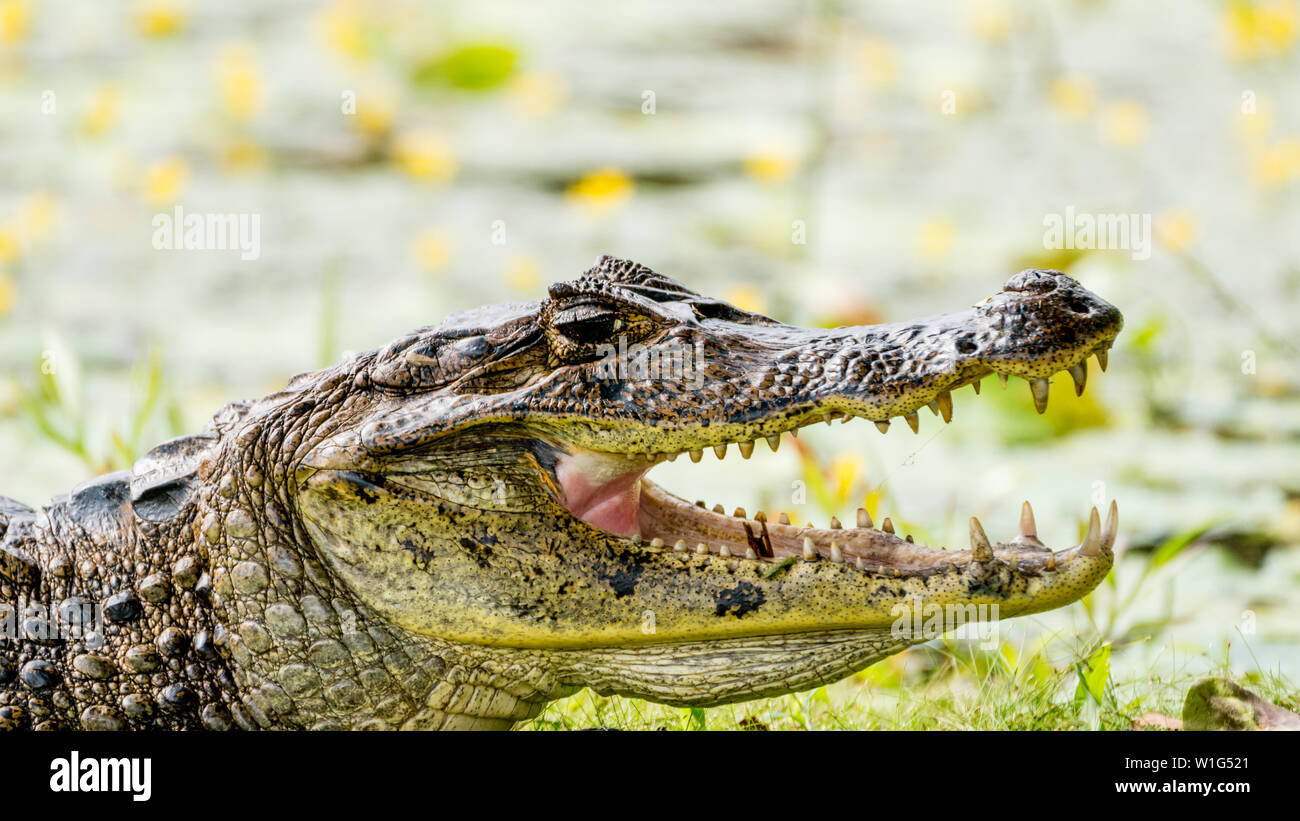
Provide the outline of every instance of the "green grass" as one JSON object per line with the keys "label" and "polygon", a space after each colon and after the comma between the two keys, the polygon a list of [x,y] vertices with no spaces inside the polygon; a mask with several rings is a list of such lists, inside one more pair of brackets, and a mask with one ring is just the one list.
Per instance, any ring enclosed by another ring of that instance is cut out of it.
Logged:
{"label": "green grass", "polygon": [[[1143,678],[1116,684],[1106,676],[1100,702],[1079,694],[1075,665],[1088,657],[1080,654],[1069,666],[1052,666],[1040,651],[1018,659],[1005,645],[1002,653],[972,654],[952,643],[911,649],[845,680],[807,692],[706,709],[668,707],[625,697],[601,697],[588,689],[549,705],[539,717],[519,727],[523,730],[569,730],[598,728],[635,730],[1129,730],[1137,717],[1152,711],[1179,718],[1186,689],[1206,674],[1234,678],[1264,697],[1288,709],[1300,709],[1300,688],[1274,675],[1235,675],[1224,665],[1168,678]],[[901,673],[919,667],[921,672]]]}

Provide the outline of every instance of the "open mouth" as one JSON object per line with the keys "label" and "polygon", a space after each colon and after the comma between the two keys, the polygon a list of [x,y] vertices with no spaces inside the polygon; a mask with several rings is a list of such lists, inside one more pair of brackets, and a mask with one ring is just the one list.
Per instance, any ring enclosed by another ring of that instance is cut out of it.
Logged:
{"label": "open mouth", "polygon": [[[1104,526],[1095,507],[1091,512],[1088,532],[1076,546],[1054,552],[1040,542],[1030,503],[1023,504],[1018,534],[1003,542],[990,542],[977,518],[970,519],[970,549],[961,551],[930,548],[897,533],[888,517],[876,522],[867,510],[858,508],[854,521],[846,527],[832,516],[828,527],[796,526],[782,512],[770,517],[764,512],[737,508],[729,514],[721,505],[682,499],[644,477],[656,465],[686,453],[697,463],[709,447],[720,460],[735,443],[743,459],[751,456],[760,437],[776,452],[784,432],[796,436],[803,426],[856,418],[851,408],[817,406],[803,414],[783,415],[784,429],[773,431],[761,422],[763,435],[715,442],[689,451],[648,454],[614,454],[570,446],[555,462],[555,477],[562,503],[573,516],[601,530],[636,541],[651,550],[701,554],[769,565],[765,572],[774,573],[796,561],[826,561],[855,566],[865,572],[895,576],[926,575],[971,562],[1003,562],[1022,574],[1035,575],[1061,570],[1076,558],[1094,556],[1113,547],[1118,526],[1117,507],[1112,501]],[[952,419],[952,390],[970,383],[978,394],[980,379],[994,372],[988,370],[966,375],[941,390],[926,405],[946,423]],[[1027,377],[1038,412],[1046,409],[1048,377]],[[1086,356],[1064,368],[1073,376],[1077,395],[1083,393],[1087,375]],[[915,432],[918,428],[917,408],[901,414]],[[1108,342],[1093,351],[1105,370]],[[871,420],[883,433],[888,429],[889,419]]]}

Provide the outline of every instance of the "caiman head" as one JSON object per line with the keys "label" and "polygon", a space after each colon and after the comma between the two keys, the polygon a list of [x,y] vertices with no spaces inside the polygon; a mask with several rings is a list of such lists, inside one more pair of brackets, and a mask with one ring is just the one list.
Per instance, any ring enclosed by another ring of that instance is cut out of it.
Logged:
{"label": "caiman head", "polygon": [[776,449],[783,435],[822,421],[860,416],[883,429],[900,416],[915,428],[918,409],[928,406],[949,420],[953,391],[993,373],[1026,379],[1041,412],[1052,374],[1069,369],[1082,391],[1089,354],[1102,362],[1123,322],[1119,311],[1058,271],[1023,270],[986,301],[964,311],[907,322],[826,330],[791,326],[707,297],[633,262],[605,257],[576,280],[555,284],[541,303],[503,305],[459,314],[307,379],[318,381],[333,400],[312,410],[318,426],[296,439],[288,495],[316,552],[358,600],[392,625],[413,634],[485,649],[509,664],[545,665],[566,689],[583,686],[681,705],[709,705],[799,690],[834,680],[927,637],[899,629],[901,607],[940,605],[967,614],[986,604],[1002,618],[1061,607],[1091,591],[1110,569],[1117,522],[1113,503],[1104,527],[1095,509],[1083,542],[1055,553],[1040,542],[1026,505],[1017,536],[993,543],[972,518],[970,550],[948,551],[913,543],[859,509],[854,527],[802,527],[738,510],[732,515],[680,498],[646,477],[658,463],[711,449],[720,457],[734,444],[747,459],[760,439]]}

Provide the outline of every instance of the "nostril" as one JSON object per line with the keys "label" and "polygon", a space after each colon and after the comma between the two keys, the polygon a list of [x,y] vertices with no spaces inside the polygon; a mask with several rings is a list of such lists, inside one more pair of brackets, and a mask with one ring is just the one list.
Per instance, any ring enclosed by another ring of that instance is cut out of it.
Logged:
{"label": "nostril", "polygon": [[1004,291],[1046,293],[1052,291],[1057,287],[1057,275],[1061,272],[1039,269],[1028,269],[1020,272],[1011,277],[1004,285]]}
{"label": "nostril", "polygon": [[957,352],[968,355],[974,353],[979,349],[970,336],[965,336],[957,340],[956,346]]}
{"label": "nostril", "polygon": [[1089,303],[1077,295],[1070,295],[1064,301],[1065,307],[1071,312],[1079,314],[1087,314],[1091,312],[1091,307]]}

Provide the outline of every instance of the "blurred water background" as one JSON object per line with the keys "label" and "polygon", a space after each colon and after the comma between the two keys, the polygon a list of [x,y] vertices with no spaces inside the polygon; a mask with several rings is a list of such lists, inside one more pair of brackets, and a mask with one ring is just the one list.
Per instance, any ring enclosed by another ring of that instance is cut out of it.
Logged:
{"label": "blurred water background", "polygon": [[[926,543],[964,546],[967,515],[979,515],[994,538],[1012,536],[1021,500],[1033,500],[1043,540],[1056,547],[1077,542],[1090,504],[1119,499],[1124,551],[1114,579],[1084,605],[1002,626],[1008,649],[1063,636],[1111,643],[1115,681],[1184,676],[1219,665],[1300,679],[1300,333],[1300,94],[1296,2],[1052,0],[1044,3],[722,2],[250,2],[0,0],[0,492],[34,505],[96,473],[122,467],[158,440],[199,428],[224,401],[273,392],[290,377],[476,304],[542,297],[547,283],[580,273],[602,252],[631,258],[743,307],[807,326],[896,320],[963,308],[993,293],[1021,267],[1060,267],[1124,310],[1127,329],[1081,399],[1057,380],[1048,413],[1036,416],[1024,382],[959,391],[951,427],[926,413],[918,436],[898,424],[884,437],[865,422],[805,433],[801,450],[663,466],[654,478],[689,497],[790,512],[798,520],[847,519],[863,500]],[[188,212],[258,215],[261,252],[156,250],[152,218],[179,205]],[[1076,213],[1151,215],[1150,252],[1045,248],[1045,217]],[[927,656],[914,650],[889,667],[901,682]],[[789,505],[792,481],[812,487],[805,507]]]}

